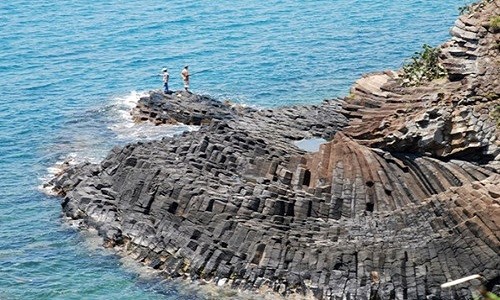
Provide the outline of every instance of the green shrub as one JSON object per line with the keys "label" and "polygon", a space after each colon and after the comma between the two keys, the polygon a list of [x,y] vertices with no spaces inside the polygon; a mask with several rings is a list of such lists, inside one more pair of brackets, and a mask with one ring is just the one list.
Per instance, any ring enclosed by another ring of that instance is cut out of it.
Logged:
{"label": "green shrub", "polygon": [[458,8],[459,10],[460,15],[469,14],[478,10],[482,9],[488,3],[490,3],[494,1],[495,0],[481,0],[483,1],[478,1],[468,5],[461,6]]}
{"label": "green shrub", "polygon": [[491,18],[489,24],[490,22],[490,27],[494,30],[499,30],[500,28],[500,16],[495,16]]}
{"label": "green shrub", "polygon": [[439,65],[439,49],[430,46],[424,43],[422,52],[416,52],[409,63],[405,64],[402,69],[402,73],[400,77],[400,83],[404,86],[417,86],[427,81],[431,81],[435,79],[445,77],[447,73],[443,66]]}

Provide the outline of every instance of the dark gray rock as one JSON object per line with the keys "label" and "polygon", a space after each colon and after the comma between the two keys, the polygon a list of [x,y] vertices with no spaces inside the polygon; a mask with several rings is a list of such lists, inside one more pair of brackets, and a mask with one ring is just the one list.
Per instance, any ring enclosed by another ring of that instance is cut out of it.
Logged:
{"label": "dark gray rock", "polygon": [[[217,284],[246,289],[268,288],[283,296],[301,294],[320,299],[467,299],[472,296],[469,289],[441,290],[441,283],[480,272],[497,292],[500,263],[499,205],[500,175],[494,158],[499,147],[490,144],[499,131],[489,123],[486,97],[470,100],[472,85],[451,82],[458,100],[445,99],[430,86],[418,88],[409,96],[390,82],[391,75],[384,74],[365,78],[353,88],[354,101],[328,100],[319,105],[261,110],[233,106],[204,96],[181,92],[164,95],[155,91],[141,99],[132,114],[137,121],[149,121],[159,124],[184,123],[202,125],[198,131],[146,143],[137,143],[114,149],[99,165],[86,164],[70,167],[50,182],[60,195],[64,215],[80,222],[82,226],[96,228],[105,241],[105,245],[163,272],[164,276],[211,280]],[[456,38],[469,43],[491,37],[474,26],[482,23],[462,18],[453,31]],[[314,137],[329,140],[315,153],[306,153],[294,145],[294,141]],[[388,114],[396,120],[407,113],[401,106],[408,99],[413,100],[406,130],[391,124],[387,119]],[[479,137],[481,149],[490,154],[480,161],[468,156],[478,148],[472,134]],[[480,82],[476,91],[496,92],[497,84]],[[455,133],[465,142],[446,148],[446,141]],[[454,111],[446,124],[438,123],[450,106],[452,100]],[[473,49],[449,50],[452,57],[462,57]],[[425,107],[426,101],[441,105],[439,109]],[[492,11],[498,13],[498,5],[488,1]],[[490,67],[483,73],[493,78]],[[459,156],[449,157],[453,148]],[[474,128],[467,123],[474,116]],[[413,145],[417,151],[409,153]]]}

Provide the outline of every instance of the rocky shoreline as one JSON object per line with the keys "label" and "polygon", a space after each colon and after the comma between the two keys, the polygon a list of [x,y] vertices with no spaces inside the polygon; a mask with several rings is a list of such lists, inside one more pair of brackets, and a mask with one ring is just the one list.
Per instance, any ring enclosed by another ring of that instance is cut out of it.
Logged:
{"label": "rocky shoreline", "polygon": [[[136,121],[154,122],[159,125],[180,123],[198,125],[201,129],[171,138],[114,148],[100,164],[83,164],[68,168],[50,183],[62,199],[63,213],[82,226],[96,228],[105,241],[105,245],[161,271],[164,276],[213,281],[216,285],[252,290],[266,287],[283,296],[299,295],[320,299],[468,299],[472,292],[465,286],[441,290],[441,283],[480,272],[487,281],[488,287],[499,293],[500,286],[500,130],[493,116],[500,107],[500,32],[489,25],[489,18],[500,15],[500,4],[494,1],[484,1],[458,19],[451,31],[452,39],[441,47],[441,62],[448,72],[448,78],[430,82],[418,87],[401,87],[397,73],[391,71],[367,75],[356,82],[345,99],[325,100],[322,104],[262,110],[222,103],[204,96],[181,92],[165,95],[154,90],[141,99],[131,114]],[[313,138],[327,139],[317,152],[307,152],[297,147],[295,142]]]}

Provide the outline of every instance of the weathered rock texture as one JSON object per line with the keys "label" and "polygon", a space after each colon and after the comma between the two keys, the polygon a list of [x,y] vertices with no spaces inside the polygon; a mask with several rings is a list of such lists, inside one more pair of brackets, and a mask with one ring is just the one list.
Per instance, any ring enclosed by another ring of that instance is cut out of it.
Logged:
{"label": "weathered rock texture", "polygon": [[[464,285],[442,291],[440,283],[480,272],[498,293],[500,269],[500,159],[499,130],[489,114],[499,102],[499,52],[492,46],[500,37],[487,26],[488,17],[500,14],[498,2],[486,1],[480,10],[459,19],[452,30],[453,39],[443,46],[442,59],[451,77],[416,88],[401,88],[397,82],[397,72],[366,75],[353,86],[350,97],[344,100],[330,100],[316,106],[258,110],[222,104],[206,97],[180,92],[165,96],[154,91],[142,99],[133,113],[134,119],[165,123],[206,124],[198,131],[147,143],[138,143],[114,149],[100,165],[84,164],[69,169],[51,182],[64,198],[62,205],[66,215],[98,230],[109,246],[163,271],[166,276],[213,280],[220,285],[250,289],[266,286],[283,295],[301,294],[320,299],[466,299],[471,297],[471,291]],[[306,153],[294,146],[293,141],[319,136],[328,140],[317,153]]]}
{"label": "weathered rock texture", "polygon": [[444,158],[455,157],[465,158],[469,153],[489,161],[500,153],[499,148],[498,133],[494,120],[490,117],[492,112],[500,103],[500,82],[499,33],[489,27],[489,18],[499,15],[499,1],[486,1],[470,15],[459,17],[451,31],[452,39],[441,47],[442,62],[449,74],[449,80],[435,81],[417,88],[401,88],[396,79],[398,73],[390,72],[368,75],[359,80],[352,88],[349,104],[344,107],[350,112],[351,123],[346,133],[364,144],[393,151],[416,151]]}

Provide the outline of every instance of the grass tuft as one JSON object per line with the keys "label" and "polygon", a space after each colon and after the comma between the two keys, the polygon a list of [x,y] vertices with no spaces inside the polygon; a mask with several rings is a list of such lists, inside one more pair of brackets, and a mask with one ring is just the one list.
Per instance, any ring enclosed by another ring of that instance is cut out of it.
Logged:
{"label": "grass tuft", "polygon": [[400,77],[400,82],[402,86],[416,86],[420,85],[424,82],[432,81],[432,80],[444,77],[447,75],[445,68],[439,64],[439,48],[434,48],[424,43],[422,52],[416,52],[409,63],[405,64],[402,69],[402,73]]}

